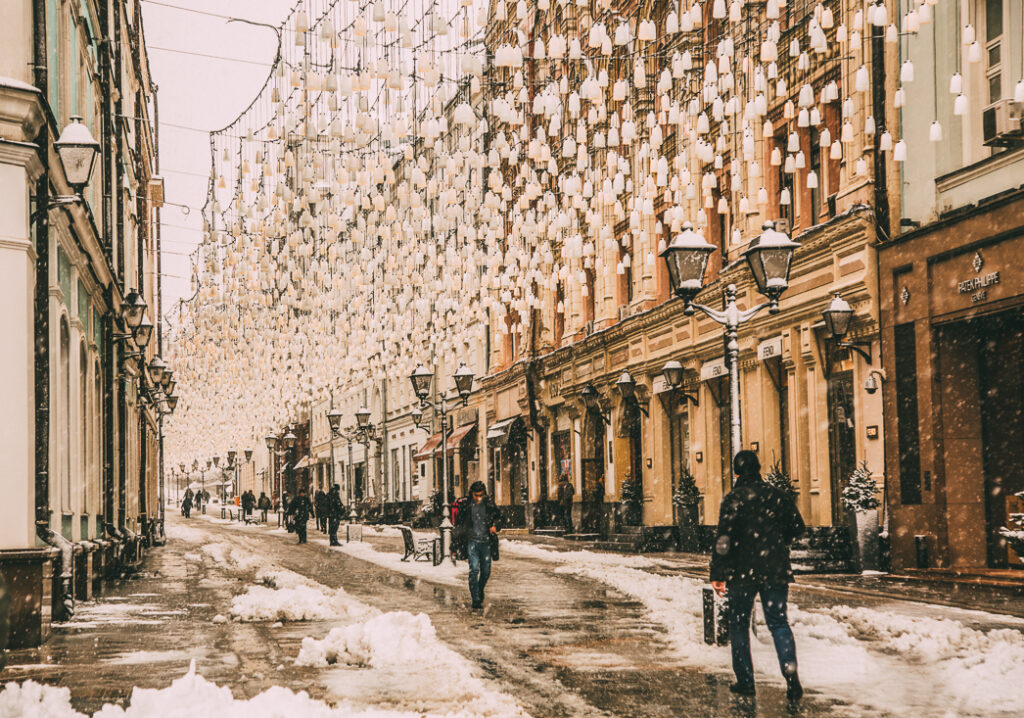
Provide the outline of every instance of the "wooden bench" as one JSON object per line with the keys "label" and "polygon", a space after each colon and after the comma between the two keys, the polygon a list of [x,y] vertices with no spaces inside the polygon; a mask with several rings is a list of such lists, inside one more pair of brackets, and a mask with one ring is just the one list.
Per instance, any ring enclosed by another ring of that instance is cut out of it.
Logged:
{"label": "wooden bench", "polygon": [[398,526],[403,538],[405,554],[401,561],[407,561],[411,556],[414,561],[419,559],[434,561],[435,546],[433,539],[415,539],[411,528],[407,526]]}

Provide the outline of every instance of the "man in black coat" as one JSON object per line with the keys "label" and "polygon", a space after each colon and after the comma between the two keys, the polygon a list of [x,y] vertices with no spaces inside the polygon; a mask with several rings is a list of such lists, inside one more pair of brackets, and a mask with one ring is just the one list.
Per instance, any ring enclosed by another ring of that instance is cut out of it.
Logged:
{"label": "man in black coat", "polygon": [[272,509],[273,505],[269,497],[262,491],[257,503],[257,507],[261,512],[261,519],[263,523],[266,523],[268,519],[268,511]]}
{"label": "man in black coat", "polygon": [[561,523],[566,534],[573,533],[573,527],[572,512],[575,490],[567,475],[563,474],[560,480],[557,491],[557,498],[560,514]]}
{"label": "man in black coat", "polygon": [[327,496],[325,512],[329,530],[330,542],[331,547],[340,545],[337,536],[339,525],[345,514],[345,508],[341,498],[339,484],[334,484],[331,488],[330,492]]}
{"label": "man in black coat", "polygon": [[760,595],[766,623],[773,637],[781,669],[788,686],[787,697],[795,700],[802,696],[802,688],[798,679],[795,643],[787,616],[788,586],[793,580],[789,545],[806,530],[803,520],[791,497],[762,480],[757,455],[750,451],[741,451],[735,456],[733,468],[737,478],[733,489],[723,500],[720,508],[718,529],[710,566],[710,578],[715,591],[729,598],[729,621],[733,668],[737,681],[729,687],[735,693],[751,695],[755,692],[749,637],[750,619],[755,597]]}
{"label": "man in black coat", "polygon": [[469,564],[469,587],[473,609],[482,608],[485,588],[491,572],[492,544],[496,544],[501,521],[499,511],[491,499],[486,494],[486,487],[483,482],[478,481],[471,484],[469,502],[456,514],[455,521],[454,539],[460,548],[464,548]]}
{"label": "man in black coat", "polygon": [[312,505],[306,493],[305,488],[300,488],[297,496],[289,503],[288,510],[293,519],[294,529],[298,537],[298,543],[303,544],[307,542],[307,523],[313,510]]}
{"label": "man in black coat", "polygon": [[313,502],[316,515],[317,527],[322,533],[327,533],[327,493],[318,488],[314,496]]}

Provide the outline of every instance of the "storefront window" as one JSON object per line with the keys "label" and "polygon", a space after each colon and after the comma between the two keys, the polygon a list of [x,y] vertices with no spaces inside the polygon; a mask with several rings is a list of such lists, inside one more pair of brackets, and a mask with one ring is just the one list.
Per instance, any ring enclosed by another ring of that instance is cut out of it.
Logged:
{"label": "storefront window", "polygon": [[553,457],[554,471],[556,482],[561,480],[564,475],[572,482],[572,466],[571,435],[571,431],[560,431],[552,434],[552,453]]}

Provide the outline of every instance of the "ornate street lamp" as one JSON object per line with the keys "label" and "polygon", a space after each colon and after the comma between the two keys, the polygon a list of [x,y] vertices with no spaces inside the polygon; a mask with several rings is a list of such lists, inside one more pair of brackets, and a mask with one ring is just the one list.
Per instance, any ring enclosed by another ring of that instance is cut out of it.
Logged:
{"label": "ornate street lamp", "polygon": [[284,444],[287,449],[291,449],[295,447],[297,439],[296,435],[289,430],[284,436]]}
{"label": "ornate street lamp", "polygon": [[410,412],[414,425],[418,428],[420,428],[424,417],[424,412],[418,407],[414,407]]}
{"label": "ornate street lamp", "polygon": [[837,291],[828,308],[822,312],[829,339],[836,343],[836,347],[849,349],[855,351],[863,357],[868,364],[872,365],[872,358],[870,353],[871,341],[863,341],[849,342],[845,340],[850,328],[854,312],[851,306]]}
{"label": "ornate street lamp", "polygon": [[684,373],[684,369],[681,363],[675,360],[670,360],[663,367],[662,372],[669,387],[673,389],[677,389],[682,386]]}
{"label": "ornate street lamp", "polygon": [[410,376],[415,395],[419,398],[421,402],[425,401],[429,395],[433,378],[433,373],[423,365],[421,363]]}
{"label": "ornate street lamp", "polygon": [[122,306],[123,317],[128,327],[134,330],[142,323],[144,315],[148,305],[140,294],[132,289],[125,297]]}
{"label": "ornate street lamp", "polygon": [[715,250],[714,246],[707,242],[703,235],[694,231],[691,224],[688,222],[683,224],[683,231],[676,235],[660,256],[664,258],[668,269],[670,285],[675,295],[684,300],[684,312],[688,315],[692,315],[694,311],[691,303],[703,287],[704,278],[710,255]]}
{"label": "ornate street lamp", "polygon": [[343,416],[342,412],[335,408],[331,408],[326,415],[329,422],[330,429],[333,437],[337,438],[340,434],[340,422]]}
{"label": "ornate street lamp", "polygon": [[355,412],[355,416],[359,430],[366,430],[369,426],[369,421],[371,414],[370,410],[366,407],[362,407]]}
{"label": "ornate street lamp", "polygon": [[[448,436],[447,422],[448,406],[449,396],[444,392],[440,392],[438,402],[428,401],[434,374],[423,365],[419,365],[409,377],[415,394],[420,400],[420,408],[413,411],[413,420],[418,426],[422,419],[422,409],[429,406],[440,414],[441,426],[442,482],[442,494],[443,514],[439,528],[441,536],[441,559],[451,557],[452,532],[453,528],[450,506],[447,446]],[[474,374],[463,362],[452,377],[459,397],[463,406],[467,404],[471,393]]]}
{"label": "ornate street lamp", "polygon": [[630,400],[635,398],[635,394],[636,382],[628,371],[624,371],[616,382],[616,386],[623,400]]}
{"label": "ornate street lamp", "polygon": [[278,439],[276,435],[270,432],[265,438],[265,444],[269,451],[275,451]]}
{"label": "ornate street lamp", "polygon": [[253,449],[248,448],[244,450],[244,454],[245,462],[247,463],[251,462],[253,453]]}
{"label": "ornate street lamp", "polygon": [[723,311],[693,302],[703,285],[703,280],[709,257],[714,248],[687,227],[661,254],[667,263],[670,282],[674,293],[684,300],[684,312],[690,316],[698,308],[711,319],[725,327],[727,340],[727,359],[729,368],[730,406],[730,440],[734,452],[741,446],[740,408],[739,404],[738,329],[766,307],[772,315],[779,311],[778,303],[782,293],[788,288],[788,281],[794,253],[799,244],[791,240],[785,233],[775,230],[773,223],[768,222],[763,225],[761,234],[752,240],[747,250],[743,253],[760,293],[768,297],[769,301],[741,311],[736,303],[737,291],[734,284],[726,286],[726,306]]}
{"label": "ornate street lamp", "polygon": [[82,116],[75,115],[70,118],[71,122],[64,128],[58,140],[53,143],[62,165],[65,177],[76,193],[80,194],[85,185],[89,183],[94,167],[96,158],[100,150],[100,145],[93,137],[88,128],[82,121]]}
{"label": "ornate street lamp", "polygon": [[144,349],[149,343],[152,337],[154,326],[147,316],[144,313],[142,320],[135,329],[135,340],[140,349]]}
{"label": "ornate street lamp", "polygon": [[166,365],[160,356],[156,355],[150,362],[148,367],[150,378],[154,385],[159,386],[163,386],[163,379]]}
{"label": "ornate street lamp", "polygon": [[457,391],[465,406],[472,391],[472,387],[475,375],[463,362],[453,376]]}

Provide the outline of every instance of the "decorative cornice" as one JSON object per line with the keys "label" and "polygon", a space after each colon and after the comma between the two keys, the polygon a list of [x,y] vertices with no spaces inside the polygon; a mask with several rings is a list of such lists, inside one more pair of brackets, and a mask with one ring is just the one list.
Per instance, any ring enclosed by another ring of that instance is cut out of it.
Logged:
{"label": "decorative cornice", "polygon": [[44,168],[39,158],[38,145],[28,142],[14,141],[0,138],[0,164],[9,164],[21,166],[25,169],[31,182],[36,182],[43,173]]}
{"label": "decorative cornice", "polygon": [[43,98],[39,89],[31,85],[13,80],[7,79],[0,81],[0,138],[17,142],[25,142],[35,137],[46,120],[46,114],[43,108]]}

